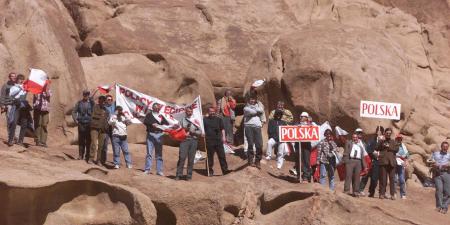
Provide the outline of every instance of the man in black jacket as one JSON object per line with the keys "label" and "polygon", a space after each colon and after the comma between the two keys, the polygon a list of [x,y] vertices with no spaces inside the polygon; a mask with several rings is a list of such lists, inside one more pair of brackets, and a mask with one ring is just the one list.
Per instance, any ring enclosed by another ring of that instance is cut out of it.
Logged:
{"label": "man in black jacket", "polygon": [[222,171],[223,175],[229,173],[228,166],[226,160],[223,143],[226,143],[226,137],[224,129],[223,121],[217,116],[215,107],[208,107],[208,116],[204,118],[203,123],[204,121],[205,136],[207,152],[208,162],[208,166],[207,170],[209,170],[209,177],[214,175],[213,167],[214,163],[214,154],[217,153]]}
{"label": "man in black jacket", "polygon": [[75,106],[72,112],[72,117],[74,121],[78,127],[78,137],[79,151],[79,155],[78,160],[82,160],[86,158],[87,161],[89,154],[89,150],[91,142],[90,133],[90,126],[91,118],[94,102],[92,98],[90,98],[90,92],[87,90],[83,91],[83,96],[82,100],[78,101]]}
{"label": "man in black jacket", "polygon": [[[157,172],[156,174],[160,176],[164,176],[163,172],[163,168],[162,147],[163,147],[162,138],[164,134],[161,126],[170,125],[166,118],[162,115],[160,113],[162,106],[158,103],[154,103],[152,106],[152,110],[148,113],[147,113],[143,123],[146,127],[147,133],[147,140],[146,138],[147,150],[146,161],[144,171],[145,174],[149,174],[152,166],[152,160],[155,155],[156,161],[156,168]],[[156,152],[153,156],[153,149]]]}
{"label": "man in black jacket", "polygon": [[272,156],[272,154],[273,148],[279,145],[279,126],[282,126],[287,124],[286,122],[282,120],[283,112],[284,111],[279,110],[275,110],[274,112],[273,119],[270,119],[268,125],[268,141],[266,155],[266,160],[270,160]]}

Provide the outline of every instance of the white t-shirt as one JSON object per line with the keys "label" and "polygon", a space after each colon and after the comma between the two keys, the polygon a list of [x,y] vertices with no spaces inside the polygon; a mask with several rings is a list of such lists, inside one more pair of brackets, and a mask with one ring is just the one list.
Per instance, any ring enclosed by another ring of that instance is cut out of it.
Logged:
{"label": "white t-shirt", "polygon": [[127,134],[127,123],[131,123],[130,119],[124,116],[122,117],[122,121],[119,121],[117,117],[117,115],[112,115],[110,118],[109,123],[112,127],[113,129],[112,133],[113,135],[126,136]]}
{"label": "white t-shirt", "polygon": [[363,150],[363,148],[358,144],[354,144],[353,142],[353,146],[350,154],[350,158],[362,159],[361,158],[361,153]]}

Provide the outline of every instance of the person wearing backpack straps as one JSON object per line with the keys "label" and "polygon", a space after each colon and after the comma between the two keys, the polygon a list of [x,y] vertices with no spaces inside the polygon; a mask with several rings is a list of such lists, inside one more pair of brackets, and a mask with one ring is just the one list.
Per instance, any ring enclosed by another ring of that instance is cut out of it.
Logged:
{"label": "person wearing backpack straps", "polygon": [[90,127],[91,128],[90,133],[91,141],[89,157],[88,163],[93,163],[97,164],[106,162],[106,158],[102,159],[102,154],[106,133],[109,127],[108,121],[109,117],[109,113],[105,106],[106,96],[98,96],[98,103],[94,105],[91,118]]}
{"label": "person wearing backpack straps", "polygon": [[8,106],[12,105],[13,103],[13,97],[12,99],[9,95],[9,92],[10,88],[14,86],[16,84],[16,80],[17,76],[16,73],[12,72],[8,75],[8,81],[2,86],[1,91],[0,101],[1,113],[8,112],[6,111],[10,108]]}
{"label": "person wearing backpack straps", "polygon": [[[9,109],[7,117],[8,119],[8,147],[13,145],[16,127],[19,120],[21,109],[25,107],[26,98],[27,92],[24,90],[23,85],[25,79],[25,75],[19,74],[16,79],[16,84],[9,89],[9,97],[14,99],[14,102]],[[21,130],[19,136],[19,145],[22,140],[25,134],[25,124],[21,124]]]}
{"label": "person wearing backpack straps", "polygon": [[90,125],[92,112],[94,104],[93,98],[90,95],[90,91],[86,90],[83,93],[83,98],[77,102],[72,112],[72,117],[74,121],[78,127],[78,137],[79,151],[79,155],[78,159],[81,160],[85,159],[88,160],[90,144],[91,144],[90,131]]}

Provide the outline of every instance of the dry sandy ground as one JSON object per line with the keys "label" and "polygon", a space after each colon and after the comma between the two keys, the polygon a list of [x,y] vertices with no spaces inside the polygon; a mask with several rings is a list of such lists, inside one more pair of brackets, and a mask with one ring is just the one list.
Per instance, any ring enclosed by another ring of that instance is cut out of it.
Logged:
{"label": "dry sandy ground", "polygon": [[[141,171],[144,165],[145,145],[130,145],[133,163],[133,169],[121,168],[117,170],[112,169],[112,155],[109,149],[107,167],[98,167],[94,165],[88,165],[83,161],[74,160],[78,154],[77,146],[69,146],[51,147],[47,149],[39,148],[32,146],[26,149],[19,146],[9,148],[2,145],[0,151],[16,152],[29,158],[39,158],[67,165],[67,170],[79,170],[95,178],[112,183],[122,184],[139,190],[150,197],[154,202],[164,202],[165,195],[169,206],[183,203],[184,199],[177,200],[170,192],[173,188],[189,189],[193,188],[195,195],[202,195],[201,190],[208,190],[208,185],[223,187],[223,189],[214,191],[219,195],[234,194],[239,195],[238,187],[235,182],[242,182],[246,179],[261,186],[268,185],[268,192],[277,192],[282,189],[291,190],[304,190],[321,189],[318,184],[299,184],[289,175],[288,170],[293,165],[292,161],[287,161],[282,171],[275,169],[275,161],[262,161],[262,170],[245,167],[246,160],[239,156],[240,150],[234,155],[227,154],[227,159],[230,169],[235,171],[228,175],[222,177],[217,158],[215,160],[215,166],[216,176],[212,177],[205,176],[205,162],[195,163],[193,181],[174,181],[178,152],[176,147],[164,146],[163,152],[165,177],[159,177],[153,174],[145,175]],[[337,181],[337,192],[332,193],[327,190],[320,191],[331,199],[338,198],[342,200],[336,202],[344,211],[337,211],[333,210],[335,206],[327,206],[325,210],[338,215],[330,215],[331,222],[324,218],[313,224],[333,224],[333,220],[340,219],[336,224],[450,224],[450,214],[443,215],[434,211],[434,188],[423,188],[410,184],[407,189],[408,200],[383,200],[368,197],[354,198],[341,194],[343,187],[343,182]],[[283,214],[271,209],[268,217],[261,209],[261,214],[257,213],[248,217],[263,222],[255,223],[246,222],[247,218],[239,221],[243,224],[280,224],[280,218]],[[316,207],[316,205],[295,204],[287,202],[279,207],[289,211],[291,207]],[[188,220],[181,219],[175,205],[171,210],[177,217],[179,224],[194,224]],[[224,218],[222,215],[221,224],[228,224],[236,218]],[[347,217],[356,211],[359,215],[352,220]],[[296,223],[281,223],[282,224],[306,224],[314,222],[304,221]],[[242,196],[233,196],[228,198],[242,198]],[[261,207],[262,202],[258,202],[256,207]],[[159,221],[157,224],[172,224]],[[272,193],[265,193],[267,198]],[[368,216],[372,214],[376,216]]]}

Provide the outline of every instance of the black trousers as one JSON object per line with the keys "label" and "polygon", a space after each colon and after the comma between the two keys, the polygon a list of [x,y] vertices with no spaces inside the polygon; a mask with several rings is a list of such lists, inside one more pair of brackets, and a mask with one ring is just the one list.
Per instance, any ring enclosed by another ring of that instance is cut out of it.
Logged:
{"label": "black trousers", "polygon": [[389,181],[390,191],[391,196],[394,196],[395,192],[395,183],[394,178],[395,180],[395,174],[396,168],[392,166],[388,165],[381,165],[380,168],[380,194],[381,196],[385,195],[387,186],[387,181],[389,177]]}
{"label": "black trousers", "polygon": [[302,165],[302,172],[301,176],[303,180],[311,181],[312,174],[312,170],[310,164],[311,147],[311,143],[307,142],[303,142],[305,143],[296,143],[295,146],[295,168],[299,177],[300,176],[299,155],[299,147],[301,144],[301,160],[300,158]]}
{"label": "black trousers", "polygon": [[369,172],[366,176],[362,177],[360,185],[360,192],[363,192],[369,180],[370,180],[369,191],[369,195],[374,195],[379,179],[379,177],[380,169],[378,164],[378,160],[372,160],[372,167]]}
{"label": "black trousers", "polygon": [[[259,163],[262,158],[262,148],[263,146],[261,128],[259,127],[252,127],[246,126],[245,129],[245,135],[247,139],[248,147],[247,156],[248,154],[248,163],[253,163],[253,160],[255,160],[255,163]],[[256,149],[256,156],[253,147],[254,145]]]}
{"label": "black trousers", "polygon": [[79,158],[88,160],[90,151],[89,152],[91,142],[90,131],[90,125],[88,124],[80,124],[82,123],[78,124],[78,133],[79,153]]}
{"label": "black trousers", "polygon": [[222,172],[223,173],[224,173],[228,170],[228,166],[226,160],[225,153],[222,141],[220,140],[206,140],[206,144],[208,161],[208,167],[210,174],[214,174],[213,165],[214,167],[214,154],[217,153]]}
{"label": "black trousers", "polygon": [[177,165],[176,177],[181,177],[183,174],[183,169],[185,164],[186,158],[188,158],[187,171],[187,178],[192,178],[192,174],[195,156],[197,148],[198,143],[198,139],[189,138],[180,143],[179,150],[179,159]]}

